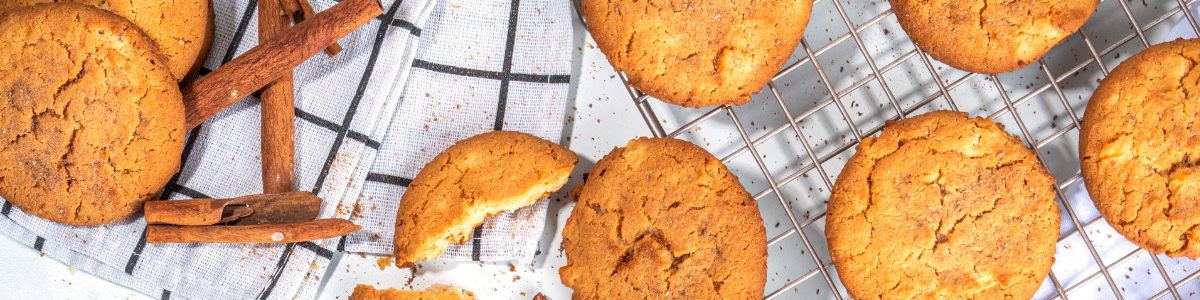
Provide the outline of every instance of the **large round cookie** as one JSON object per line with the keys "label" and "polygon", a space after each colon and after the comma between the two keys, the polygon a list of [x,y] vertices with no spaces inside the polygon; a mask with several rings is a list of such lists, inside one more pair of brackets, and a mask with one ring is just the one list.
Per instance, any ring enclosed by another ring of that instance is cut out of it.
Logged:
{"label": "large round cookie", "polygon": [[1037,291],[1053,264],[1060,219],[1053,188],[1054,180],[1037,160],[1033,152],[991,120],[979,117],[968,119],[966,113],[937,111],[896,122],[890,122],[879,137],[865,138],[838,177],[828,205],[826,233],[832,260],[849,294],[856,299],[944,299],[997,298],[1028,299]]}
{"label": "large round cookie", "polygon": [[1089,193],[1100,212],[1110,225],[1132,242],[1154,253],[1178,257],[1200,258],[1200,141],[1200,71],[1195,69],[1200,58],[1200,39],[1173,41],[1153,46],[1121,63],[1102,82],[1091,98],[1081,125],[1079,144],[1082,174]]}
{"label": "large round cookie", "polygon": [[144,201],[154,196],[178,169],[184,140],[184,108],[178,87],[162,56],[155,53],[151,40],[133,24],[118,15],[90,6],[71,3],[53,3],[19,8],[0,13],[0,101],[0,137],[0,195],[24,211],[55,222],[73,225],[97,225],[121,220],[140,209]]}
{"label": "large round cookie", "polygon": [[474,300],[475,296],[472,292],[450,285],[434,284],[424,291],[406,290],[398,290],[394,288],[390,288],[377,290],[371,285],[358,284],[354,289],[348,300]]}
{"label": "large round cookie", "polygon": [[561,282],[573,289],[573,299],[647,299],[670,298],[695,299],[759,299],[765,290],[767,254],[765,232],[756,201],[720,161],[702,148],[685,141],[667,138],[641,139],[629,141],[625,148],[616,148],[597,163],[584,184],[575,188],[572,193],[577,202],[563,230],[563,247],[569,263],[560,269]]}
{"label": "large round cookie", "polygon": [[397,214],[394,238],[394,251],[397,266],[404,267],[418,261],[435,259],[452,243],[463,243],[470,237],[473,229],[483,223],[487,217],[531,205],[557,191],[565,184],[578,159],[573,152],[562,146],[526,133],[511,131],[494,131],[466,138],[449,147],[424,166],[409,185],[401,200]]}
{"label": "large round cookie", "polygon": [[150,37],[158,48],[158,52],[165,57],[174,78],[181,81],[198,71],[208,54],[214,34],[214,13],[211,7],[211,0],[132,0],[122,1],[100,0],[1,0],[0,11],[42,3],[61,2],[71,2],[96,6],[114,13],[131,21]]}
{"label": "large round cookie", "polygon": [[989,74],[996,74],[1018,70],[1039,59],[1053,47],[1082,26],[1099,4],[1098,0],[889,0],[901,26],[920,49],[926,51],[935,59],[960,70]]}
{"label": "large round cookie", "polygon": [[700,107],[725,104],[741,105],[748,102],[752,94],[759,92],[780,69],[798,45],[809,19],[812,0],[763,1],[759,0],[706,0],[684,1],[582,0],[582,8],[588,28],[596,42],[616,70],[625,72],[631,85],[648,94],[666,102],[687,107]]}

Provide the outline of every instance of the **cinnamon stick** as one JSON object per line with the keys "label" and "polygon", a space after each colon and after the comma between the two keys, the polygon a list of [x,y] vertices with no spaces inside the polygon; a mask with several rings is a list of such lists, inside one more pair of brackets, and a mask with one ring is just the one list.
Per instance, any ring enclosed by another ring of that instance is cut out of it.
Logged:
{"label": "cinnamon stick", "polygon": [[246,206],[228,206],[229,202],[235,201],[235,199],[199,199],[195,200],[148,201],[144,205],[147,224],[207,225],[228,222],[238,218],[247,216],[253,213],[253,209]]}
{"label": "cinnamon stick", "polygon": [[226,226],[219,225],[207,226],[147,225],[146,241],[153,244],[170,243],[286,243],[325,239],[345,235],[362,228],[347,220],[334,218],[318,220],[295,224]]}
{"label": "cinnamon stick", "polygon": [[[297,0],[279,0],[280,6],[283,10],[286,13],[290,16],[298,12],[303,13],[301,9]],[[302,15],[301,18],[294,22],[298,23],[304,19]]]}
{"label": "cinnamon stick", "polygon": [[[289,70],[261,90],[261,132],[262,176],[264,193],[281,193],[291,191],[293,187],[294,169],[294,103],[293,72]],[[289,2],[295,0],[259,0],[258,4],[259,16],[259,40],[268,40],[280,34],[290,27],[289,17],[285,14],[280,2]]]}
{"label": "cinnamon stick", "polygon": [[314,220],[319,214],[321,199],[309,192],[291,192],[293,193],[257,195],[226,199],[202,199],[159,201],[147,201],[144,206],[147,224],[206,225],[228,223],[247,225],[296,223]]}
{"label": "cinnamon stick", "polygon": [[[314,10],[308,0],[280,0],[285,2],[288,1],[295,1],[297,2],[302,13],[301,18],[297,22],[303,21],[305,19],[311,16],[315,15]],[[336,41],[324,49],[325,53],[330,57],[336,56],[337,54],[341,52],[342,48]]]}
{"label": "cinnamon stick", "polygon": [[378,0],[346,0],[299,23],[275,37],[262,43],[186,87],[182,90],[186,111],[186,128],[193,128],[230,105],[259,89],[295,67],[328,46],[384,12]]}
{"label": "cinnamon stick", "polygon": [[254,210],[252,215],[226,223],[230,225],[255,225],[299,223],[313,220],[317,218],[321,208],[322,200],[312,193],[301,191],[280,194],[266,195],[257,195],[237,198],[241,200],[235,204],[243,204]]}

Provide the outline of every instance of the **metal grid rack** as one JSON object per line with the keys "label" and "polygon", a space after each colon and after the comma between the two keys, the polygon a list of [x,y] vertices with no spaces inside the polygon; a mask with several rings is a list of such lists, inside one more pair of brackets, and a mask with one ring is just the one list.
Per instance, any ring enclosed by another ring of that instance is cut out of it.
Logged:
{"label": "metal grid rack", "polygon": [[[1041,60],[1011,76],[964,73],[940,64],[910,43],[899,28],[886,1],[852,0],[815,0],[811,24],[793,57],[752,102],[763,108],[754,112],[754,104],[741,107],[721,106],[706,111],[660,104],[628,84],[624,73],[618,73],[653,136],[690,139],[722,157],[727,165],[750,154],[750,171],[734,170],[740,178],[753,177],[765,180],[767,186],[753,196],[762,203],[768,195],[774,195],[786,216],[781,218],[791,227],[775,233],[768,243],[769,248],[807,259],[810,270],[773,286],[769,282],[765,299],[772,299],[798,289],[799,284],[815,286],[818,297],[847,298],[824,247],[823,220],[825,213],[823,201],[792,201],[780,191],[792,185],[808,183],[808,198],[826,199],[833,186],[833,172],[841,166],[859,140],[882,131],[884,120],[898,120],[930,109],[939,98],[940,108],[968,112],[967,106],[977,106],[981,114],[970,110],[972,116],[983,115],[1020,130],[1016,134],[1036,151],[1040,162],[1055,173],[1057,180],[1055,187],[1062,214],[1070,219],[1069,230],[1065,230],[1058,241],[1081,238],[1098,270],[1071,275],[1083,278],[1067,284],[1053,270],[1047,281],[1054,287],[1049,299],[1064,299],[1101,277],[1108,283],[1105,298],[1125,299],[1114,277],[1114,269],[1146,251],[1139,248],[1115,260],[1104,260],[1089,234],[1080,234],[1079,228],[1090,230],[1103,219],[1081,219],[1062,191],[1080,178],[1077,159],[1070,161],[1077,138],[1081,110],[1096,83],[1109,72],[1123,53],[1133,54],[1151,44],[1147,34],[1162,31],[1160,24],[1185,17],[1195,32],[1200,29],[1187,6],[1198,0],[1167,0],[1154,4],[1111,0],[1103,2],[1088,24]],[[1150,299],[1171,296],[1178,300],[1196,295],[1181,295],[1176,289],[1200,276],[1200,270],[1172,280],[1158,256],[1147,253],[1167,286]],[[866,33],[880,28],[887,37],[892,27],[891,50],[872,49]],[[816,90],[790,97],[797,88],[783,88],[815,74],[802,72],[803,67],[815,71]],[[700,133],[701,125],[720,128],[732,124],[731,137],[713,146],[712,133]],[[1028,119],[1047,118],[1047,112],[1037,116],[1038,110],[1060,110],[1069,118],[1059,121],[1056,113],[1047,128],[1027,124]],[[1063,47],[1086,48],[1086,52],[1062,59],[1067,66],[1046,63]],[[829,130],[833,126],[834,136],[841,132],[841,143],[815,142],[813,131]],[[835,67],[842,73],[847,65],[870,70],[860,78],[831,76]],[[787,145],[803,145],[800,149],[786,147],[781,151],[764,151],[773,138],[788,136]],[[851,99],[856,92],[879,99],[879,107],[864,108]],[[769,164],[765,154],[797,157],[783,165],[801,166],[797,169]],[[802,249],[782,248],[783,240],[799,235]],[[783,118],[774,129],[757,124],[781,113]],[[1131,33],[1107,37],[1101,36],[1122,25],[1128,25]],[[833,120],[814,126],[802,125],[806,120],[824,117]],[[746,124],[738,113],[768,116]],[[1045,82],[1013,88],[1028,76]],[[1053,156],[1042,150],[1064,148],[1072,154]],[[868,8],[858,22],[848,8]],[[824,34],[829,42],[816,48],[809,42]],[[916,92],[897,90],[905,82],[919,87]],[[794,205],[814,208],[802,217]],[[891,52],[894,61],[878,65]],[[852,57],[828,59],[835,52]],[[902,71],[907,63],[910,74],[891,75]],[[821,286],[838,292],[820,294]],[[1000,99],[990,109],[986,99]],[[932,79],[911,75],[923,71]],[[1033,108],[1033,102],[1044,102],[1041,109]],[[869,7],[882,7],[882,12],[871,12]],[[1088,28],[1104,33],[1089,35]],[[797,103],[807,106],[792,112]],[[1038,132],[1048,133],[1042,139],[1036,138]],[[778,264],[771,262],[770,269],[778,270]],[[855,48],[859,51],[839,51],[843,48]],[[839,35],[832,27],[847,31]],[[753,191],[754,180],[746,186]],[[822,100],[807,105],[813,98]],[[1059,129],[1056,122],[1066,122]]]}

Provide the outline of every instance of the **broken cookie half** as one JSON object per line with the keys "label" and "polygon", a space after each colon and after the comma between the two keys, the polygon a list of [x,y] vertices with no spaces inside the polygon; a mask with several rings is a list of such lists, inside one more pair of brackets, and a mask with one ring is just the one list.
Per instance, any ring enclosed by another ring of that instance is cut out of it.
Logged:
{"label": "broken cookie half", "polygon": [[414,262],[435,259],[452,243],[466,242],[474,228],[482,224],[486,217],[528,206],[556,192],[567,180],[578,159],[574,153],[562,146],[525,133],[506,131],[495,131],[478,135],[459,141],[438,155],[419,172],[403,195],[397,215],[394,243],[397,267],[408,267]]}

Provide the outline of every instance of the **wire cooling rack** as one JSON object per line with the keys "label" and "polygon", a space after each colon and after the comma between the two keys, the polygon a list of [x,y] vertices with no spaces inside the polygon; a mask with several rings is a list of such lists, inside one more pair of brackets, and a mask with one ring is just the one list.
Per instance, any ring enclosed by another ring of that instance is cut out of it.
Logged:
{"label": "wire cooling rack", "polygon": [[[1197,33],[1200,29],[1187,6],[1198,0],[1135,1],[1105,0],[1082,28],[1034,64],[1019,71],[997,75],[966,73],[937,62],[913,45],[898,24],[887,0],[816,0],[805,38],[785,66],[750,103],[740,107],[724,106],[707,109],[690,109],[664,104],[628,85],[626,75],[618,73],[653,136],[685,139],[702,146],[722,159],[759,201],[769,235],[769,278],[765,298],[848,298],[829,257],[824,235],[825,206],[837,174],[860,140],[881,131],[885,120],[897,120],[932,110],[948,109],[993,118],[1036,150],[1038,157],[1057,179],[1055,187],[1064,222],[1059,241],[1059,257],[1070,251],[1089,257],[1091,266],[1054,267],[1036,299],[1097,298],[1125,299],[1129,290],[1159,286],[1149,298],[1200,298],[1200,294],[1181,294],[1179,289],[1200,276],[1200,270],[1185,270],[1141,249],[1102,248],[1094,242],[1106,232],[1096,228],[1107,226],[1100,217],[1081,218],[1079,210],[1095,210],[1065,201],[1064,189],[1080,180],[1077,149],[1080,118],[1093,89],[1120,61],[1159,41],[1175,22],[1187,21]],[[1149,258],[1157,270],[1146,270],[1141,283],[1122,269],[1127,262]],[[1086,247],[1066,247],[1074,239]]]}

